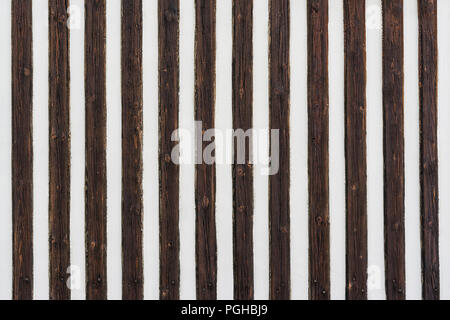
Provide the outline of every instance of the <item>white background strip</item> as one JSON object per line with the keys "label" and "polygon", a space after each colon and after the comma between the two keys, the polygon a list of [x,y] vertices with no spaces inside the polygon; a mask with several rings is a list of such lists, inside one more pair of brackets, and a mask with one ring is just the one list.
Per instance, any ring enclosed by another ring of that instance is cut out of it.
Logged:
{"label": "white background strip", "polygon": [[405,235],[406,299],[420,299],[421,297],[420,222],[420,198],[419,163],[419,111],[418,88],[418,26],[417,1],[404,1],[404,95],[404,120],[405,152]]}
{"label": "white background strip", "polygon": [[449,106],[450,96],[450,40],[448,34],[448,30],[450,30],[450,2],[445,0],[438,0],[438,65],[438,139],[439,191],[439,227],[440,239],[439,243],[440,247],[439,253],[440,259],[440,274],[441,280],[440,285],[441,295],[441,299],[450,299],[450,252],[449,250],[450,236],[449,228],[450,224],[450,178],[450,126],[448,122],[450,118],[450,110]]}
{"label": "white background strip", "polygon": [[71,175],[70,230],[71,252],[71,262],[72,266],[71,270],[72,296],[72,300],[81,300],[85,299],[85,205],[84,197],[85,167],[85,116],[84,71],[84,0],[71,0],[70,12],[70,113],[71,147]]}
{"label": "white background strip", "polygon": [[290,140],[290,172],[291,176],[290,197],[291,241],[291,299],[308,299],[308,169],[307,165],[308,135],[307,92],[307,29],[306,0],[298,1],[291,1],[290,60],[291,87],[290,92]]}
{"label": "white background strip", "polygon": [[32,7],[33,19],[33,62],[34,66],[33,81],[33,168],[34,233],[33,235],[34,255],[34,298],[40,300],[49,298],[49,275],[48,268],[49,264],[48,237],[48,165],[48,98],[48,0],[40,0],[38,1],[33,1]]}
{"label": "white background strip", "polygon": [[346,235],[345,179],[345,120],[344,115],[345,111],[344,98],[344,31],[343,0],[336,0],[329,2],[329,72],[329,157],[330,219],[330,249],[331,295],[331,299],[345,299],[345,283],[346,279],[345,268],[345,259],[346,247],[345,243]]}
{"label": "white background strip", "polygon": [[[233,270],[232,227],[232,196],[231,155],[225,163],[216,165],[216,211],[218,264],[217,287],[217,295],[218,299],[233,299]],[[232,105],[232,1],[217,1],[216,15],[216,104],[215,125],[217,129],[223,131],[232,128],[232,119],[231,115]],[[219,140],[216,145],[218,150],[222,150],[230,145],[229,143],[221,144]],[[231,148],[225,154],[230,155]],[[227,136],[227,141],[232,139]]]}
{"label": "white background strip", "polygon": [[144,224],[143,244],[144,254],[144,299],[159,299],[159,207],[158,152],[158,21],[157,0],[148,0],[143,2],[143,95],[144,109],[143,116],[144,120],[143,135],[143,160],[144,164],[143,177]]}
{"label": "white background strip", "polygon": [[107,25],[106,32],[106,52],[107,66],[106,71],[107,117],[107,145],[106,149],[107,157],[107,263],[108,299],[121,299],[122,285],[121,235],[122,187],[122,164],[121,157],[122,145],[121,134],[122,130],[121,77],[121,0],[108,0],[106,8]]}
{"label": "white background strip", "polygon": [[1,170],[0,189],[1,198],[0,205],[1,218],[0,229],[0,250],[1,254],[0,265],[0,299],[4,300],[11,299],[12,295],[12,214],[11,165],[11,68],[11,1],[0,1],[0,28],[3,32],[0,33],[0,42],[4,45],[0,53],[0,70],[4,70],[1,75],[0,80],[0,98],[1,106],[0,129],[0,166]]}
{"label": "white background strip", "polygon": [[268,176],[261,173],[264,165],[263,153],[267,158],[268,152],[269,136],[262,134],[262,130],[268,130],[269,126],[268,81],[268,0],[259,0],[254,2],[253,17],[253,65],[253,127],[256,131],[253,141],[254,145],[254,158],[257,160],[254,166],[254,220],[253,235],[254,243],[254,299],[269,299],[269,239],[268,216]]}
{"label": "white background strip", "polygon": [[383,191],[383,126],[382,91],[382,29],[381,0],[368,0],[366,3],[366,49],[367,83],[366,95],[367,101],[367,193],[368,219],[368,299],[385,299],[384,280],[384,258]]}
{"label": "white background strip", "polygon": [[[180,199],[179,201],[180,209],[179,213],[180,225],[180,299],[195,299],[196,295],[195,250],[195,199],[194,195],[195,177],[195,166],[191,163],[182,163],[180,167]],[[180,2],[180,37],[179,41],[180,81],[180,103],[179,122],[180,128],[187,130],[191,133],[191,137],[194,138],[194,50],[195,28],[195,11],[194,0],[184,0]]]}

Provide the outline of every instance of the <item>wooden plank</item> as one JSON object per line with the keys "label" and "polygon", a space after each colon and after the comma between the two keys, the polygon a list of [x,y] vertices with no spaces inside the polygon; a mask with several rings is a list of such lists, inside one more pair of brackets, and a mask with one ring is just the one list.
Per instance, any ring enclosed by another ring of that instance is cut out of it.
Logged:
{"label": "wooden plank", "polygon": [[421,234],[422,256],[422,297],[426,300],[438,300],[440,296],[439,259],[438,190],[437,113],[437,85],[438,63],[437,24],[437,0],[418,0],[419,24],[419,84],[420,118],[420,173],[421,195]]}
{"label": "wooden plank", "polygon": [[106,210],[107,206],[106,199],[107,194],[106,169],[106,86],[105,82],[106,76],[106,58],[105,54],[106,36],[106,0],[85,0],[85,96],[86,110],[85,114],[86,130],[85,155],[86,159],[85,190],[85,214],[86,236],[86,298],[90,300],[107,299],[107,282],[106,275],[107,271],[106,246]]}
{"label": "wooden plank", "polygon": [[308,0],[307,6],[308,22],[308,165],[309,187],[309,299],[314,300],[330,299],[330,273],[329,238],[329,185],[328,176],[329,164],[328,143],[329,129],[328,120],[329,114],[328,109],[329,105],[328,100],[328,0]]}
{"label": "wooden plank", "polygon": [[278,172],[269,176],[269,197],[270,249],[270,299],[285,300],[290,299],[290,214],[289,197],[290,175],[289,119],[290,75],[289,53],[290,29],[290,18],[289,14],[290,0],[270,0],[269,5],[269,101],[270,113],[269,117],[270,129],[279,129],[279,141],[270,141],[271,147],[274,143],[279,143],[279,168]]}
{"label": "wooden plank", "polygon": [[71,292],[67,285],[68,274],[67,270],[70,265],[70,72],[69,49],[69,30],[67,26],[69,0],[49,0],[48,4],[49,8],[49,250],[50,254],[49,269],[49,295],[51,300],[70,300]]}
{"label": "wooden plank", "polygon": [[[195,201],[196,205],[196,261],[197,299],[204,300],[217,299],[217,250],[215,216],[215,190],[216,180],[214,163],[206,163],[204,158],[201,163],[196,165]],[[196,0],[195,55],[195,121],[202,121],[202,132],[214,128],[215,100],[215,69],[216,35],[215,29],[216,13],[216,0]],[[207,141],[202,143],[203,151],[211,142]]]}
{"label": "wooden plank", "polygon": [[160,222],[160,298],[171,300],[179,299],[180,268],[179,257],[179,166],[172,161],[171,153],[177,142],[171,141],[172,132],[178,128],[179,98],[179,0],[158,0],[158,16],[159,26],[158,31],[159,51],[159,164],[160,198],[159,208]]}
{"label": "wooden plank", "polygon": [[365,6],[365,1],[355,0],[344,0],[345,58],[345,146],[346,172],[346,299],[351,300],[367,300],[367,195],[366,164],[366,69]]}
{"label": "wooden plank", "polygon": [[404,101],[403,92],[404,87],[403,60],[403,0],[397,0],[389,1],[383,0],[382,4],[383,8],[383,112],[384,150],[384,225],[385,247],[385,269],[386,297],[390,300],[405,299],[405,238],[404,215],[404,139],[403,106]]}
{"label": "wooden plank", "polygon": [[31,300],[33,296],[33,173],[32,105],[33,95],[33,64],[32,41],[32,0],[12,0],[12,26],[11,30],[12,40],[12,161],[12,214],[13,236],[13,300]]}
{"label": "wooden plank", "polygon": [[122,54],[121,58],[122,84],[122,296],[124,300],[132,300],[143,299],[143,264],[142,231],[143,227],[142,176],[143,165],[142,150],[143,110],[142,65],[142,0],[122,1],[121,46]]}
{"label": "wooden plank", "polygon": [[[253,166],[249,160],[248,152],[245,152],[245,160],[238,164],[237,144],[234,138],[233,185],[233,259],[234,281],[234,300],[245,300],[254,299],[253,241]],[[233,128],[245,131],[252,128],[253,70],[252,30],[253,26],[253,0],[243,1],[233,0],[232,14],[233,18],[232,79],[232,110]],[[245,151],[249,150],[249,139],[245,141]]]}

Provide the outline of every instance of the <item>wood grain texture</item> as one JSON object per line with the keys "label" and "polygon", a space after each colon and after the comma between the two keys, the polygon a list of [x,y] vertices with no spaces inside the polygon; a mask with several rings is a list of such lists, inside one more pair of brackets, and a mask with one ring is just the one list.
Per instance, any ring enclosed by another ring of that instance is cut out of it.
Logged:
{"label": "wood grain texture", "polygon": [[422,257],[422,296],[424,300],[438,300],[440,296],[439,259],[439,241],[438,206],[439,202],[438,187],[437,112],[437,85],[438,63],[437,24],[437,0],[418,0],[419,28],[419,90],[420,112],[420,173],[421,195],[421,235]]}
{"label": "wood grain texture", "polygon": [[158,7],[159,75],[159,171],[160,193],[159,211],[160,219],[160,299],[174,300],[179,299],[180,270],[179,253],[180,248],[179,239],[179,166],[173,162],[171,153],[177,142],[171,140],[172,132],[178,128],[179,96],[179,0],[158,0]]}
{"label": "wood grain texture", "polygon": [[85,118],[86,133],[85,150],[86,163],[85,174],[85,217],[86,239],[86,298],[90,300],[101,300],[107,297],[106,221],[107,196],[106,167],[106,52],[106,0],[85,0],[85,101],[86,105]]}
{"label": "wood grain texture", "polygon": [[366,70],[365,1],[355,0],[344,0],[344,22],[345,40],[344,44],[345,56],[345,139],[346,187],[346,299],[351,300],[367,300],[367,188],[366,139]]}
{"label": "wood grain texture", "polygon": [[[198,300],[212,300],[217,298],[217,250],[215,216],[215,200],[216,180],[214,163],[206,163],[204,159],[201,163],[196,165],[195,192],[196,218],[196,293]],[[202,132],[214,128],[215,100],[215,65],[216,43],[216,0],[196,0],[195,49],[195,121],[202,121]],[[211,142],[201,142],[203,151]]]}
{"label": "wood grain texture", "polygon": [[49,0],[48,4],[49,8],[49,250],[50,254],[49,269],[49,297],[53,300],[70,300],[71,293],[66,283],[69,276],[68,269],[70,265],[70,71],[69,48],[69,30],[67,26],[69,0]]}
{"label": "wood grain texture", "polygon": [[33,296],[33,173],[32,103],[33,97],[33,63],[32,40],[32,0],[12,0],[12,24],[11,28],[12,54],[12,215],[13,237],[13,282],[12,295],[14,300],[31,300]]}
{"label": "wood grain texture", "polygon": [[122,80],[122,296],[124,300],[137,300],[143,299],[143,250],[142,246],[143,214],[142,185],[143,163],[142,153],[143,133],[143,98],[142,75],[142,0],[122,0],[121,46]]}
{"label": "wood grain texture", "polygon": [[270,266],[270,298],[276,300],[288,300],[290,296],[290,208],[289,202],[290,174],[289,120],[290,110],[290,66],[289,61],[290,27],[290,0],[269,0],[269,105],[270,111],[269,116],[270,130],[279,129],[279,141],[270,141],[271,145],[279,143],[279,172],[269,176],[269,202]]}
{"label": "wood grain texture", "polygon": [[405,254],[404,199],[404,138],[403,109],[404,99],[403,95],[404,85],[403,62],[403,0],[395,0],[391,1],[383,0],[382,4],[383,10],[383,39],[382,43],[383,57],[383,109],[384,173],[384,226],[385,248],[385,280],[386,296],[388,300],[405,299]]}
{"label": "wood grain texture", "polygon": [[329,133],[328,70],[328,0],[308,0],[307,4],[308,26],[308,118],[308,156],[309,198],[309,299],[314,300],[326,300],[330,298],[330,268],[329,235],[329,165],[328,142]]}
{"label": "wood grain texture", "polygon": [[[233,259],[234,281],[234,300],[246,300],[253,299],[254,295],[253,228],[253,166],[250,162],[248,154],[250,143],[248,138],[245,142],[245,160],[238,164],[237,143],[234,138],[234,158],[232,174],[233,178]],[[253,16],[253,0],[233,0],[233,7],[232,11],[233,23],[232,73],[232,118],[234,130],[241,129],[245,132],[253,127],[252,121],[253,117],[252,109],[253,97],[253,50],[252,46]]]}

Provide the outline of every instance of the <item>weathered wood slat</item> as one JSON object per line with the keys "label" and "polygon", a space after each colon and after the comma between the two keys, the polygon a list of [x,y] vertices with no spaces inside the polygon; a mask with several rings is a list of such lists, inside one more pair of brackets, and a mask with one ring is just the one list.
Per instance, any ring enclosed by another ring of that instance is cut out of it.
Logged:
{"label": "weathered wood slat", "polygon": [[12,215],[13,237],[13,300],[31,300],[33,296],[33,173],[32,103],[33,97],[33,63],[32,40],[32,0],[12,0],[12,24],[11,28],[12,46],[12,175]]}
{"label": "weathered wood slat", "polygon": [[275,143],[279,143],[279,171],[269,177],[269,201],[270,241],[270,299],[286,300],[290,298],[290,204],[289,200],[290,172],[290,149],[289,144],[290,140],[289,129],[290,66],[289,59],[290,29],[290,0],[270,0],[269,5],[269,101],[270,113],[269,117],[270,129],[279,129],[279,141],[270,141],[271,145]]}
{"label": "weathered wood slat", "polygon": [[367,299],[367,206],[366,153],[366,70],[365,1],[355,0],[344,0],[345,59],[345,142],[346,176],[346,299],[355,300]]}
{"label": "weathered wood slat", "polygon": [[329,182],[328,178],[329,166],[328,141],[329,134],[328,89],[328,0],[308,0],[307,4],[308,24],[308,133],[308,165],[309,187],[309,296],[311,300],[330,299],[330,263],[329,240]]}
{"label": "weathered wood slat", "polygon": [[[201,164],[196,164],[196,178],[195,193],[196,215],[196,277],[197,299],[204,300],[217,299],[217,250],[215,216],[215,187],[216,183],[215,164],[206,163],[204,158]],[[195,43],[195,121],[202,121],[202,132],[214,128],[215,100],[215,82],[216,26],[216,0],[195,0],[196,12]],[[211,142],[202,142],[202,151]]]}
{"label": "weathered wood slat", "polygon": [[143,99],[142,76],[142,0],[122,0],[121,42],[122,84],[122,296],[124,300],[134,300],[143,299],[143,250],[142,245],[143,213],[142,186],[143,160],[142,156],[143,128]]}
{"label": "weathered wood slat", "polygon": [[106,42],[106,0],[85,0],[85,102],[86,106],[85,117],[86,124],[85,147],[86,166],[85,173],[85,208],[86,242],[86,298],[90,300],[97,300],[106,299],[107,293],[106,224],[107,193],[106,170],[106,54],[105,46]]}
{"label": "weathered wood slat", "polygon": [[[233,258],[234,280],[234,298],[238,300],[254,299],[253,242],[253,166],[250,162],[248,154],[250,144],[247,138],[245,145],[245,163],[238,164],[237,146],[235,140],[234,151],[233,174]],[[253,29],[253,0],[244,1],[233,0],[233,45],[232,54],[233,58],[232,75],[232,85],[233,89],[232,98],[232,110],[233,128],[246,131],[252,128],[253,74],[253,50],[252,45]]]}
{"label": "weathered wood slat", "polygon": [[438,300],[440,296],[439,253],[438,194],[438,182],[437,117],[437,79],[438,69],[437,19],[437,0],[418,0],[419,26],[419,90],[420,112],[420,173],[421,195],[421,234],[422,256],[422,297],[426,300]]}
{"label": "weathered wood slat", "polygon": [[49,0],[49,127],[49,250],[50,254],[49,275],[50,281],[49,286],[50,300],[70,300],[71,292],[66,283],[69,275],[67,271],[70,264],[70,72],[69,49],[69,30],[67,26],[69,0]]}
{"label": "weathered wood slat", "polygon": [[403,113],[404,95],[403,52],[404,48],[403,39],[403,0],[397,0],[389,1],[383,0],[382,4],[383,8],[383,106],[384,172],[384,226],[385,248],[385,278],[386,296],[388,300],[405,299],[405,249],[404,204],[405,191],[404,182],[404,134]]}
{"label": "weathered wood slat", "polygon": [[158,0],[158,20],[159,26],[158,31],[159,51],[159,172],[160,194],[159,212],[160,218],[160,298],[172,300],[179,299],[180,270],[179,255],[180,246],[179,241],[179,166],[172,161],[171,153],[177,142],[171,140],[172,132],[178,128],[179,98],[179,0]]}

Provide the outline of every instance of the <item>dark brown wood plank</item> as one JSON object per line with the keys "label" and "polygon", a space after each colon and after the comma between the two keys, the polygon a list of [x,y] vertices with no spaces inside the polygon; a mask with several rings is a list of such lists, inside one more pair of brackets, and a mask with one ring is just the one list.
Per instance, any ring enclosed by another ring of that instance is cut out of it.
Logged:
{"label": "dark brown wood plank", "polygon": [[179,300],[180,269],[179,256],[179,166],[172,161],[171,153],[177,142],[171,141],[171,133],[178,128],[179,95],[179,0],[158,0],[158,13],[159,69],[159,164],[160,198],[159,208],[160,222],[160,299]]}
{"label": "dark brown wood plank", "polygon": [[69,275],[66,271],[70,265],[70,72],[69,49],[69,30],[67,26],[69,0],[49,0],[48,4],[49,8],[49,249],[50,253],[49,270],[49,295],[51,300],[70,300],[71,293],[66,283]]}
{"label": "dark brown wood plank", "polygon": [[420,112],[420,173],[421,195],[421,235],[422,257],[422,297],[426,300],[438,300],[440,296],[439,251],[438,197],[438,175],[437,104],[438,47],[437,40],[437,0],[418,0],[419,26],[419,90]]}
{"label": "dark brown wood plank", "polygon": [[[233,259],[234,281],[234,299],[243,300],[254,299],[253,240],[253,167],[248,158],[249,144],[249,138],[245,142],[245,161],[238,162],[237,146],[238,142],[234,138],[233,179]],[[233,0],[232,16],[233,20],[232,76],[232,114],[233,128],[245,131],[252,128],[253,74],[253,50],[252,46],[253,10],[253,0],[242,1],[238,0]]]}
{"label": "dark brown wood plank", "polygon": [[122,189],[122,296],[124,300],[132,300],[143,299],[143,264],[142,231],[143,227],[142,176],[143,165],[142,150],[143,108],[142,67],[142,0],[122,0],[121,46],[122,54],[121,58],[122,68]]}
{"label": "dark brown wood plank", "polygon": [[355,0],[344,0],[345,58],[345,148],[346,170],[346,299],[351,300],[362,300],[367,299],[367,195],[366,166],[366,70],[365,1]]}
{"label": "dark brown wood plank", "polygon": [[403,59],[403,0],[382,1],[383,12],[383,39],[382,43],[383,51],[383,109],[384,153],[384,226],[385,248],[385,280],[386,296],[388,300],[405,299],[405,261],[404,192],[404,139],[403,106],[404,101],[403,92],[404,88]]}
{"label": "dark brown wood plank", "polygon": [[269,190],[270,256],[270,299],[279,300],[286,300],[290,298],[290,207],[289,203],[290,169],[289,125],[290,69],[289,57],[290,25],[290,0],[269,0],[269,106],[270,110],[269,121],[271,130],[279,130],[279,141],[270,141],[271,146],[278,143],[279,147],[279,171],[269,176]]}
{"label": "dark brown wood plank", "polygon": [[86,298],[90,300],[96,300],[107,299],[107,289],[106,228],[106,216],[107,200],[106,163],[106,59],[105,53],[106,37],[106,0],[85,0],[85,96],[86,110],[85,114],[86,128],[85,155],[86,159],[85,180],[85,214],[86,236]]}
{"label": "dark brown wood plank", "polygon": [[329,134],[328,69],[328,0],[308,0],[307,6],[308,26],[308,146],[309,205],[309,299],[314,300],[325,300],[330,298],[330,273],[329,238],[329,182],[328,178],[329,166],[328,141]]}
{"label": "dark brown wood plank", "polygon": [[[214,163],[205,163],[205,158],[201,163],[196,165],[196,181],[195,192],[196,214],[196,279],[197,299],[204,300],[212,300],[217,298],[217,250],[215,216],[215,188],[216,180]],[[215,64],[216,42],[216,0],[196,0],[195,55],[195,121],[202,121],[202,132],[214,128],[215,100]],[[206,141],[202,145],[202,151],[212,142]]]}
{"label": "dark brown wood plank", "polygon": [[12,0],[12,27],[11,31],[12,43],[12,164],[12,214],[13,236],[13,300],[31,300],[33,296],[33,173],[32,105],[33,95],[33,64],[32,41],[32,0]]}

